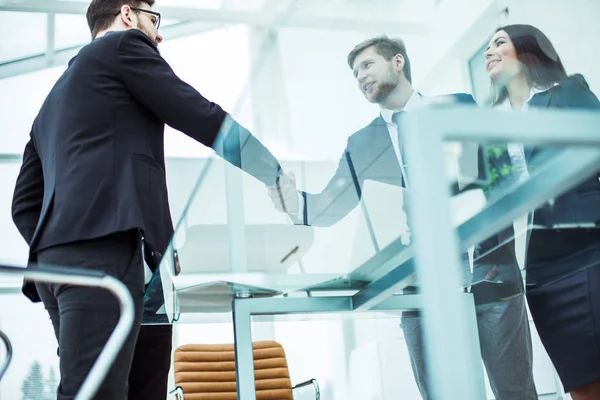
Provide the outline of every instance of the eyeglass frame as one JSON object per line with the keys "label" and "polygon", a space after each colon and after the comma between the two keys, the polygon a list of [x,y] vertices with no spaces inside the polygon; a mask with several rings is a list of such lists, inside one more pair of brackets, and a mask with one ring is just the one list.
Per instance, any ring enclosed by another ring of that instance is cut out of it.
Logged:
{"label": "eyeglass frame", "polygon": [[[161,22],[162,17],[160,13],[155,11],[136,7],[130,7],[131,10],[136,11],[145,12],[153,15],[157,17],[157,21],[153,24],[156,28],[157,29],[159,29]],[[122,10],[120,10],[114,14],[116,16],[120,14]]]}

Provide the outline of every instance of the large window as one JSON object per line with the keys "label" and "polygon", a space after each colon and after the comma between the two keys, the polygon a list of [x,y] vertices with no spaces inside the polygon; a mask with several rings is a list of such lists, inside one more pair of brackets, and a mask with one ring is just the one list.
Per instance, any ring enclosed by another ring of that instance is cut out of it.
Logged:
{"label": "large window", "polygon": [[490,84],[488,76],[485,69],[485,59],[484,55],[487,47],[487,42],[468,60],[469,68],[469,73],[473,96],[480,105],[486,104],[490,93]]}

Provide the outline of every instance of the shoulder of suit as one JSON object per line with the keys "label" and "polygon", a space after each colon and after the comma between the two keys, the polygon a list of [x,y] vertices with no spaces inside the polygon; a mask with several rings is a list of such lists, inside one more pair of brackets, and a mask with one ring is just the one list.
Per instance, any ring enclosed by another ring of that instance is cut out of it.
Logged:
{"label": "shoulder of suit", "polygon": [[124,31],[118,32],[116,34],[118,38],[120,44],[126,43],[130,43],[141,42],[148,45],[156,50],[156,44],[145,34],[141,31],[137,29],[129,29]]}
{"label": "shoulder of suit", "polygon": [[442,96],[438,96],[443,99],[445,98],[454,103],[475,103],[475,101],[472,95],[471,94],[463,93],[453,93],[455,94],[450,94]]}
{"label": "shoulder of suit", "polygon": [[384,129],[384,132],[387,132],[387,126],[385,122],[381,116],[378,116],[371,121],[368,125],[353,133],[348,139],[348,145],[352,142],[364,140],[364,139],[371,140],[373,137],[373,133],[381,129]]}
{"label": "shoulder of suit", "polygon": [[456,93],[458,94],[454,94],[455,98],[458,100],[462,102],[475,102],[474,98],[471,94],[463,93]]}
{"label": "shoulder of suit", "polygon": [[590,87],[586,80],[582,74],[577,73],[569,76],[561,81],[556,85],[549,90],[555,90],[576,91],[590,91]]}
{"label": "shoulder of suit", "polygon": [[374,130],[382,128],[386,128],[387,130],[387,125],[385,121],[381,116],[382,115],[379,115],[375,118],[366,126],[354,133],[352,136],[359,135],[363,133],[368,133],[373,131]]}
{"label": "shoulder of suit", "polygon": [[129,32],[129,30],[125,30],[121,31],[112,31],[108,32],[103,36],[99,38],[94,39],[91,44],[95,43],[112,42],[116,42],[120,41],[125,34]]}
{"label": "shoulder of suit", "polygon": [[93,39],[92,41],[81,49],[76,56],[71,59],[68,64],[68,67],[71,67],[76,60],[81,57],[86,58],[90,53],[94,53],[100,51],[107,51],[107,49],[111,49],[118,48],[122,38],[127,31],[110,31],[101,37]]}
{"label": "shoulder of suit", "polygon": [[151,41],[151,39],[144,33],[141,30],[133,28],[122,31],[122,36],[125,38],[137,39],[141,39],[149,41]]}
{"label": "shoulder of suit", "polygon": [[592,93],[589,85],[583,75],[577,73],[569,76],[557,83],[552,87],[546,90],[539,92],[536,97],[554,96],[569,98],[581,96],[586,96]]}
{"label": "shoulder of suit", "polygon": [[538,93],[531,99],[531,105],[547,107],[572,108],[592,109],[596,110],[600,109],[600,102],[595,94],[591,90],[585,78],[580,74],[575,74],[565,78],[549,89]]}

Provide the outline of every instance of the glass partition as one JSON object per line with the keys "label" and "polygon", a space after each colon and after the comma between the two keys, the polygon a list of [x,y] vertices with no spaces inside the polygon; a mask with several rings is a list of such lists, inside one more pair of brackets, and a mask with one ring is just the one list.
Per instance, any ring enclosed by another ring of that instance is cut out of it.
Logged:
{"label": "glass partition", "polygon": [[[409,168],[400,168],[387,128],[383,123],[375,126],[364,136],[369,142],[346,147],[337,163],[298,161],[278,164],[269,151],[245,132],[246,147],[242,145],[241,157],[225,161],[216,155],[205,163],[201,175],[183,212],[168,252],[160,268],[182,293],[200,284],[223,280],[238,285],[232,292],[257,291],[272,295],[318,288],[359,290],[397,265],[381,269],[374,261],[391,251],[407,254],[398,257],[399,263],[407,262],[407,277],[415,274],[410,243],[415,240],[407,213],[410,208],[410,183],[406,188],[402,182],[410,176]],[[534,153],[525,170],[510,163],[514,143],[495,144],[452,141],[444,145],[447,182],[431,181],[431,185],[442,184],[448,186],[452,219],[460,240],[465,228],[503,216],[494,214],[497,208],[509,211],[512,203],[516,208],[530,196],[542,199],[529,211],[503,224],[500,230],[474,244],[460,244],[465,264],[464,287],[504,285],[512,281],[512,295],[523,293],[519,269],[525,269],[525,255],[530,263],[528,284],[540,287],[592,265],[593,261],[562,266],[542,262],[556,254],[539,248],[548,240],[557,245],[575,234],[583,246],[595,244],[594,215],[579,211],[563,216],[552,206],[569,200],[572,194],[587,201],[598,192],[594,153],[577,147],[521,146],[524,151]],[[547,176],[568,180],[552,191]],[[555,172],[566,164],[575,171],[566,179],[564,173]],[[235,163],[255,174],[256,178],[234,167]],[[286,191],[294,183],[297,190],[292,198]],[[544,190],[555,193],[542,200]],[[215,295],[210,284],[207,288],[209,296]],[[238,135],[232,128],[227,134]],[[579,114],[571,119],[577,124]]]}
{"label": "glass partition", "polygon": [[[190,323],[229,320],[234,299],[351,296],[353,310],[378,312],[399,301],[406,340],[424,340],[422,336],[406,338],[411,326],[419,326],[423,303],[411,300],[421,293],[422,280],[416,247],[419,229],[411,225],[411,158],[439,157],[440,151],[425,140],[418,154],[406,154],[406,135],[428,135],[427,129],[403,128],[402,118],[381,110],[373,95],[382,76],[366,72],[372,60],[357,58],[366,64],[348,65],[348,56],[356,44],[376,35],[366,22],[355,26],[354,32],[327,32],[321,28],[282,27],[256,36],[259,52],[245,92],[222,130],[215,153],[204,166],[191,197],[176,227],[175,234],[155,280],[165,294],[164,307],[158,302],[148,309],[148,322]],[[539,290],[594,265],[596,237],[593,212],[576,216],[552,206],[577,207],[583,188],[597,191],[596,155],[566,140],[559,142],[529,141],[526,128],[520,141],[517,136],[487,135],[483,125],[480,137],[448,137],[443,146],[445,180],[416,174],[433,186],[442,184],[452,199],[439,198],[439,207],[449,207],[458,259],[438,267],[440,280],[456,274],[459,284],[455,289],[472,295],[475,307],[472,316],[457,320],[473,323],[465,331],[479,326],[478,335],[463,351],[478,359],[490,339],[482,326],[481,312],[496,306],[517,309],[512,315],[525,315],[525,292]],[[443,52],[443,45],[430,42],[436,33],[424,35],[415,28],[386,32],[390,37],[401,36],[409,51],[420,108],[456,109],[465,121],[471,116],[464,108],[472,107],[475,121],[489,118],[479,109],[487,107],[490,99],[480,97],[479,107],[467,96],[439,96],[459,91],[446,82],[437,84],[435,77],[443,71],[419,50],[425,42]],[[492,326],[500,332],[520,332],[520,345],[527,346],[523,317]],[[278,21],[296,21],[312,12],[296,4],[280,12]],[[278,316],[265,315],[270,320],[305,319],[306,314]],[[488,111],[493,122],[502,112],[508,122],[514,115],[499,109]],[[526,363],[527,349],[520,348],[513,361]],[[563,126],[587,124],[576,114]],[[569,260],[574,252],[585,251],[584,260]],[[561,182],[553,187],[550,177],[560,175]],[[569,239],[580,247],[561,247]],[[148,290],[148,299],[162,290]],[[481,40],[472,50],[481,52]],[[242,117],[250,109],[253,119]],[[495,24],[484,35],[493,35]],[[567,164],[573,173],[562,172]],[[427,353],[428,341],[420,344]],[[336,17],[348,14],[339,9]],[[466,312],[449,308],[450,313]],[[347,313],[333,315],[345,318]]]}

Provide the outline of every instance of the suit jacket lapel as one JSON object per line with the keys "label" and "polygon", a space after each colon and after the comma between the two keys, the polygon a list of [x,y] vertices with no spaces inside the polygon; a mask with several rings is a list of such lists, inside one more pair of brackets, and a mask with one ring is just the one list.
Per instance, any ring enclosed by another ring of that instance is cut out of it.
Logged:
{"label": "suit jacket lapel", "polygon": [[529,107],[544,108],[548,108],[550,104],[550,101],[552,97],[553,90],[547,90],[547,91],[535,94],[531,99],[529,102]]}
{"label": "suit jacket lapel", "polygon": [[353,143],[352,155],[354,160],[361,160],[358,162],[355,161],[358,175],[362,174],[369,179],[379,180],[383,179],[387,181],[391,176],[400,175],[400,167],[398,161],[390,136],[386,123],[381,116],[376,119],[365,129],[360,134]]}
{"label": "suit jacket lapel", "polygon": [[387,126],[387,124],[383,118],[380,116],[373,122],[373,129],[371,133],[367,139],[369,141],[366,143],[371,150],[373,155],[382,154],[391,149],[393,152],[393,147],[392,143]]}
{"label": "suit jacket lapel", "polygon": [[[555,90],[551,89],[549,90],[535,94],[531,99],[529,103],[529,107],[542,108],[550,108],[550,103],[553,97]],[[524,149],[525,158],[526,162],[530,162],[539,149],[539,148],[529,146],[525,146]]]}

